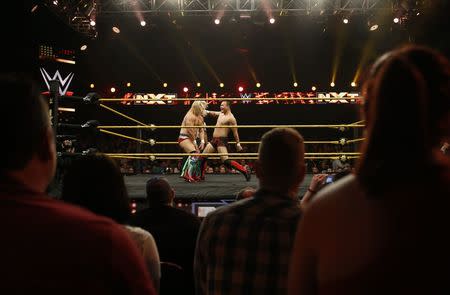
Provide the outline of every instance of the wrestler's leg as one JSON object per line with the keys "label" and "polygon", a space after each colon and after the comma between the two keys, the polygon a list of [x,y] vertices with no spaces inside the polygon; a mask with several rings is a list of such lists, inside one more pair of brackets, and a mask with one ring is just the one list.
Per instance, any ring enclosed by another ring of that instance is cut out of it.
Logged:
{"label": "wrestler's leg", "polygon": [[196,147],[190,139],[186,139],[179,143],[180,148],[186,153],[191,153],[196,151]]}
{"label": "wrestler's leg", "polygon": [[[205,173],[207,166],[207,161],[208,157],[206,156],[201,156],[200,160],[201,174],[201,180],[204,180],[205,178]],[[208,143],[205,148],[204,147],[203,153],[213,153],[216,151],[212,144],[210,143]]]}
{"label": "wrestler's leg", "polygon": [[[191,157],[186,155],[183,159],[181,174],[181,178],[182,176],[186,181],[190,182],[194,182],[195,180],[192,174],[193,168],[192,169],[192,164],[190,159]],[[186,153],[195,153],[197,152],[196,147],[190,139],[186,139],[179,143],[180,148]]]}
{"label": "wrestler's leg", "polygon": [[[232,160],[230,160],[228,159],[228,155],[227,155],[220,156],[220,157],[225,166],[230,169],[234,169],[238,171],[244,175],[247,181],[249,181],[251,176],[250,172],[243,166],[237,162]],[[221,154],[228,154],[227,148],[225,146],[221,146],[219,147],[218,148],[218,152]]]}

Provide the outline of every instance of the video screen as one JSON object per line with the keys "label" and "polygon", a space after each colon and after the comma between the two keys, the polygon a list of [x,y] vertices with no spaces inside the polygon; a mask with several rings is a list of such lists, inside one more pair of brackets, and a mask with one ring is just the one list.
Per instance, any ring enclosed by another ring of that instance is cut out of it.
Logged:
{"label": "video screen", "polygon": [[192,213],[197,216],[200,217],[205,217],[211,212],[222,206],[227,204],[228,203],[220,202],[199,202],[197,203],[192,203]]}
{"label": "video screen", "polygon": [[206,217],[208,213],[212,212],[212,211],[216,210],[216,207],[210,206],[200,206],[202,207],[198,207],[197,212],[197,216],[200,217]]}

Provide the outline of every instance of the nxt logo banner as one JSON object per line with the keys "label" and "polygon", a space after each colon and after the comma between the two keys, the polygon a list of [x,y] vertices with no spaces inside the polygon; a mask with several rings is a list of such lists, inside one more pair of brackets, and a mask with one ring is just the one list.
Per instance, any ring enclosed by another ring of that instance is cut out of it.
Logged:
{"label": "nxt logo banner", "polygon": [[40,72],[49,91],[50,89],[49,81],[56,80],[59,82],[59,94],[61,95],[65,95],[71,83],[74,76],[74,73],[70,73],[64,78],[63,78],[58,70],[56,72],[52,77],[44,68],[40,68]]}
{"label": "nxt logo banner", "polygon": [[360,95],[359,93],[339,92],[341,93],[334,92],[331,92],[327,93],[318,93],[318,98],[322,98],[330,103],[338,103],[336,102],[343,103],[348,103],[353,101],[359,97]]}
{"label": "nxt logo banner", "polygon": [[178,97],[174,94],[156,94],[149,93],[145,94],[130,94],[126,95],[122,103],[129,104],[129,101],[127,101],[127,97],[128,98],[138,99],[133,103],[137,105],[140,104],[148,104],[150,105],[155,104],[159,104],[163,105],[168,104],[173,104],[174,101],[170,100],[175,98]]}

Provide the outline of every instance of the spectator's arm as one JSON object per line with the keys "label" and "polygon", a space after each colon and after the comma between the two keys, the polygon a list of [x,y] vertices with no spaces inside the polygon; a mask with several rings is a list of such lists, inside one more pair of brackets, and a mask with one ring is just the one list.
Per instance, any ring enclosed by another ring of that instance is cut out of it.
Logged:
{"label": "spectator's arm", "polygon": [[205,251],[208,247],[204,244],[209,242],[206,236],[206,233],[208,229],[207,221],[207,217],[205,217],[201,225],[198,233],[196,246],[194,258],[194,270],[195,292],[198,295],[207,294],[206,281],[206,269],[207,257]]}
{"label": "spectator's arm", "polygon": [[[142,295],[157,294],[154,287],[143,259],[136,246],[134,241],[132,241],[127,232],[123,229],[116,225],[109,229],[109,233],[111,249],[112,276],[111,281],[118,288],[117,292],[125,294]],[[109,249],[105,249],[106,252]]]}
{"label": "spectator's arm", "polygon": [[161,272],[160,259],[156,243],[153,237],[150,233],[145,240],[143,245],[144,253],[144,258],[150,272],[150,274],[154,287],[159,294],[159,288],[161,276]]}
{"label": "spectator's arm", "polygon": [[288,277],[288,287],[287,285],[288,295],[295,295],[300,294],[304,295],[313,294],[317,294],[317,285],[316,276],[317,258],[313,248],[311,238],[315,235],[310,231],[312,231],[308,214],[311,212],[306,211],[299,223],[292,251],[292,256],[290,262],[290,267]]}
{"label": "spectator's arm", "polygon": [[313,197],[322,187],[327,176],[327,174],[317,174],[313,176],[313,177],[307,191],[303,197],[300,204],[300,208],[304,211],[311,201]]}

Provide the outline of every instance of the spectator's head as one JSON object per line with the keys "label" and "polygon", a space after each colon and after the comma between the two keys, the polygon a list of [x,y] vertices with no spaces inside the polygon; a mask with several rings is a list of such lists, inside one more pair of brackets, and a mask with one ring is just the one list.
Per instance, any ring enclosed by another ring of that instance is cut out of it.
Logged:
{"label": "spectator's head", "polygon": [[73,161],[66,173],[63,180],[62,197],[63,200],[83,207],[99,215],[106,216],[121,224],[126,223],[130,216],[130,207],[126,188],[123,177],[118,166],[112,159],[105,155],[98,154],[96,155],[89,155],[83,156]]}
{"label": "spectator's head", "polygon": [[254,188],[250,187],[246,187],[238,192],[236,196],[236,201],[253,197],[256,192],[256,190]]}
{"label": "spectator's head", "polygon": [[14,178],[21,183],[27,188],[35,191],[44,192],[54,175],[56,166],[56,149],[53,134],[49,117],[49,110],[48,106],[42,97],[36,85],[31,81],[17,75],[9,74],[0,76],[0,88],[4,97],[0,111],[0,123],[3,128],[1,149],[2,153],[0,169],[0,175]]}
{"label": "spectator's head", "polygon": [[192,113],[196,116],[203,116],[204,112],[206,108],[206,102],[197,100],[192,103],[191,108]]}
{"label": "spectator's head", "polygon": [[256,174],[259,179],[261,187],[282,193],[297,194],[299,185],[302,181],[305,175],[304,152],[304,142],[302,137],[296,130],[288,128],[275,128],[263,135],[259,148],[259,157],[256,163]]}
{"label": "spectator's head", "polygon": [[147,201],[150,207],[155,207],[167,205],[171,205],[173,201],[175,193],[174,191],[166,179],[161,177],[153,177],[147,181],[146,186],[146,191]]}
{"label": "spectator's head", "polygon": [[[433,162],[432,152],[450,132],[450,63],[440,54],[428,48],[416,46],[409,46],[394,51],[383,57],[381,61],[376,63],[366,90],[365,118],[366,122],[366,135],[367,139],[363,145],[363,156],[360,161],[358,169],[358,175],[362,184],[369,193],[376,194],[403,185],[414,185],[417,181],[428,178],[430,171],[436,170],[431,166]],[[392,163],[402,168],[402,174],[392,170]]]}

